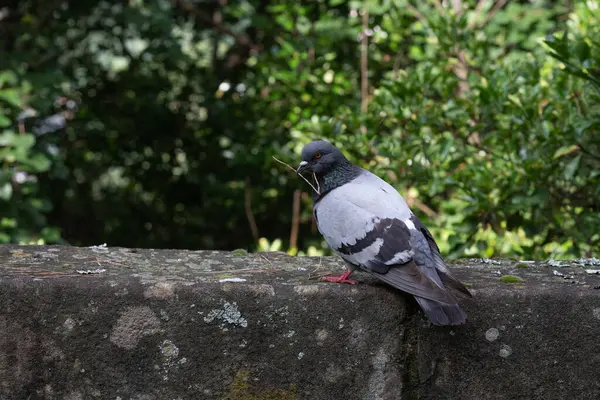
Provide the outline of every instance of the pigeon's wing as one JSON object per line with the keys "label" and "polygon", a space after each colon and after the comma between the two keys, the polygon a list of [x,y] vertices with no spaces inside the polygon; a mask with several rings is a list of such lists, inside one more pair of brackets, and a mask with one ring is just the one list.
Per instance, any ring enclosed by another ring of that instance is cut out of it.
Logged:
{"label": "pigeon's wing", "polygon": [[[436,302],[455,305],[457,301],[446,291],[440,275],[435,265],[435,258],[424,235],[409,221],[391,220],[391,225],[382,236],[383,240],[378,252],[364,265],[371,273],[381,280],[391,285],[423,299],[432,300]],[[419,283],[406,289],[402,283],[407,280],[411,283]],[[421,290],[414,289],[425,289],[426,293]]]}
{"label": "pigeon's wing", "polygon": [[383,281],[410,294],[443,303],[455,303],[452,297],[447,293],[431,263],[423,261],[421,254],[429,254],[428,244],[424,236],[416,230],[411,218],[412,214],[404,200],[396,190],[379,178],[370,173],[361,175],[353,181],[331,191],[314,205],[319,230],[332,249],[348,262],[369,271]]}
{"label": "pigeon's wing", "polygon": [[[438,250],[433,250],[426,235],[413,224],[407,221],[394,220],[385,232],[383,242],[378,252],[367,264],[367,270],[379,279],[395,287],[413,295],[420,306],[434,325],[459,325],[466,322],[467,316],[450,292],[446,290],[449,286],[453,293],[457,292],[464,296],[469,293],[463,284],[437,267],[441,264],[447,270]],[[408,250],[398,251],[398,246],[407,245]],[[410,260],[404,262],[407,256],[411,256]]]}
{"label": "pigeon's wing", "polygon": [[432,261],[434,264],[439,276],[445,287],[451,289],[455,293],[463,297],[471,298],[472,295],[463,283],[458,280],[450,271],[442,257],[438,246],[430,231],[421,222],[414,214],[411,219],[416,229],[422,233],[426,239],[430,249],[432,257]]}

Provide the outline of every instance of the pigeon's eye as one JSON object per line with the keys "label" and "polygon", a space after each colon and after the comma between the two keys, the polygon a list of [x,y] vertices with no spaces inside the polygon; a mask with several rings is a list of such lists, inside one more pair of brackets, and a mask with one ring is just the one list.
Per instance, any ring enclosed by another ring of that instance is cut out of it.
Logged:
{"label": "pigeon's eye", "polygon": [[316,159],[322,158],[321,157],[321,152],[320,154],[319,152],[315,154],[314,157]]}

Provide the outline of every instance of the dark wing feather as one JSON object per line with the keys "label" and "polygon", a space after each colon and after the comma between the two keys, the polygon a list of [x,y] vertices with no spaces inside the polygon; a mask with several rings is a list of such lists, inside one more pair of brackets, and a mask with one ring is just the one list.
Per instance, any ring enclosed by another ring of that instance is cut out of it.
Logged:
{"label": "dark wing feather", "polygon": [[421,222],[416,216],[412,216],[412,220],[416,228],[420,230],[426,238],[429,245],[438,274],[444,285],[446,287],[462,297],[472,298],[472,295],[463,283],[459,281],[456,277],[452,275],[441,255],[437,244],[431,233]]}
{"label": "dark wing feather", "polygon": [[387,273],[381,274],[373,271],[369,271],[371,274],[380,280],[394,287],[412,295],[446,304],[455,304],[456,302],[450,294],[431,281],[420,269],[413,260],[401,265],[396,265],[390,268]]}
{"label": "dark wing feather", "polygon": [[466,298],[472,298],[472,295],[465,285],[452,275],[449,273],[438,270],[438,273],[445,287],[450,289],[456,294]]}
{"label": "dark wing feather", "polygon": [[[429,254],[428,246],[422,234],[408,228],[406,224],[401,220],[393,218],[386,218],[378,221],[366,235],[351,245],[344,244],[335,250],[346,260],[366,270],[381,280],[401,290],[410,294],[442,303],[452,304],[456,302],[449,293],[443,288],[434,268],[417,264],[422,257],[417,257],[416,263],[413,259],[413,254],[418,255],[425,253]],[[378,240],[382,240],[382,244],[377,253],[370,253],[370,246]],[[420,241],[415,241],[414,234],[419,234]],[[357,262],[365,257],[369,260],[363,263]]]}
{"label": "dark wing feather", "polygon": [[[402,257],[402,263],[409,261],[412,257],[408,254],[411,250],[410,239],[410,234],[406,225],[401,220],[394,218],[384,218],[378,220],[373,226],[371,230],[365,233],[365,235],[351,244],[343,243],[335,250],[348,262],[358,265],[363,268],[381,274],[387,273],[390,268],[395,263],[391,262],[398,253],[406,252],[404,257]],[[381,239],[382,244],[376,252],[370,248],[373,244]],[[362,266],[360,260],[369,259]]]}

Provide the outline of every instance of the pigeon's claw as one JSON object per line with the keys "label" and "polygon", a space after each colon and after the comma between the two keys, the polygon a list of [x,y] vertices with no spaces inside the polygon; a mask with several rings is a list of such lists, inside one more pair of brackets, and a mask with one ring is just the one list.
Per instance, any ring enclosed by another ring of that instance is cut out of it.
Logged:
{"label": "pigeon's claw", "polygon": [[353,271],[348,268],[346,268],[346,270],[342,275],[338,276],[329,276],[322,278],[325,280],[329,282],[336,283],[346,283],[354,285],[357,284],[357,281],[349,278]]}
{"label": "pigeon's claw", "polygon": [[323,277],[323,279],[329,282],[336,283],[346,283],[354,285],[358,283],[357,282],[356,280],[344,278],[344,274],[339,276],[331,276]]}

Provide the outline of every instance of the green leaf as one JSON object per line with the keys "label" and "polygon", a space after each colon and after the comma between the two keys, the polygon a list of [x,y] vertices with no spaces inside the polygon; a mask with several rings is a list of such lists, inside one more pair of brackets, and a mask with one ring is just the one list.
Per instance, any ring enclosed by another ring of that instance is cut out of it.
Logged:
{"label": "green leaf", "polygon": [[27,151],[34,145],[35,141],[35,137],[31,134],[25,134],[21,135],[13,134],[12,137],[12,145],[18,150],[23,151]]}
{"label": "green leaf", "polygon": [[558,149],[554,154],[553,159],[557,159],[566,155],[570,154],[574,152],[579,151],[579,146],[577,145],[572,145],[568,146],[564,146]]}
{"label": "green leaf", "polygon": [[5,130],[0,135],[0,147],[12,146],[14,139],[15,135],[16,136],[14,132]]}
{"label": "green leaf", "polygon": [[516,95],[510,94],[507,97],[508,99],[516,105],[520,107],[524,107],[523,106],[520,99]]}
{"label": "green leaf", "polygon": [[14,85],[18,82],[18,78],[16,74],[12,71],[1,71],[0,74],[0,87],[3,87],[5,83],[8,83]]}
{"label": "green leaf", "polygon": [[0,186],[0,199],[2,199],[8,201],[12,196],[13,191],[12,186],[10,182],[8,182]]}
{"label": "green leaf", "polygon": [[5,228],[14,228],[17,226],[17,222],[15,218],[4,218],[0,219],[0,227]]}
{"label": "green leaf", "polygon": [[33,172],[44,172],[48,170],[50,166],[50,161],[47,157],[39,153],[34,155],[27,160],[26,164],[32,167],[33,168]]}
{"label": "green leaf", "polygon": [[368,11],[370,15],[380,15],[384,14],[388,12],[391,6],[392,0],[368,0],[365,2]]}
{"label": "green leaf", "polygon": [[4,115],[0,114],[0,128],[3,128],[11,125],[11,120]]}
{"label": "green leaf", "polygon": [[21,98],[20,93],[18,90],[14,89],[2,89],[4,90],[0,90],[0,99],[4,100],[10,104],[16,107],[20,108],[21,106]]}
{"label": "green leaf", "polygon": [[581,157],[581,154],[578,154],[573,160],[568,163],[565,169],[565,177],[570,180],[574,177],[575,173],[578,169]]}
{"label": "green leaf", "polygon": [[9,243],[10,243],[11,239],[11,237],[7,234],[3,232],[0,232],[0,243],[4,244]]}

